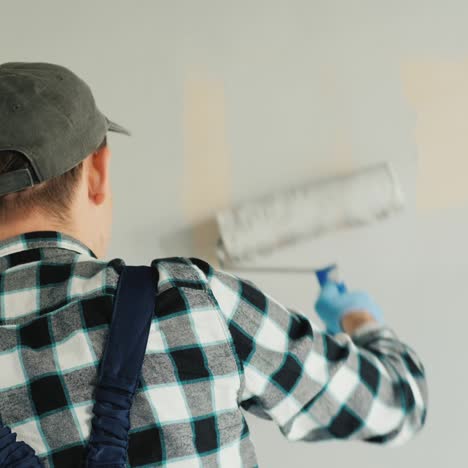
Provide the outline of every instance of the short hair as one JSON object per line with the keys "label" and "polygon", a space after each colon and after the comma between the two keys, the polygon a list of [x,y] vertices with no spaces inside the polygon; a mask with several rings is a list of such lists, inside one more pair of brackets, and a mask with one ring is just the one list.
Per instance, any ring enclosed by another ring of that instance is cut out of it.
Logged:
{"label": "short hair", "polygon": [[[60,223],[66,223],[70,221],[70,210],[75,192],[82,175],[83,161],[63,174],[32,187],[16,192],[0,196],[0,226],[17,218],[27,216],[34,212],[43,212],[52,217]],[[3,149],[0,153],[0,175],[16,170],[26,168],[32,170],[30,162],[21,152]],[[106,136],[96,151],[108,145]]]}

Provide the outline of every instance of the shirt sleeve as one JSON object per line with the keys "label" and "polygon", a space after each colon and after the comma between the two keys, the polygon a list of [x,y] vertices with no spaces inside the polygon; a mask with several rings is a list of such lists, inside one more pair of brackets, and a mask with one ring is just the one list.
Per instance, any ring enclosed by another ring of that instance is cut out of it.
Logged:
{"label": "shirt sleeve", "polygon": [[351,439],[390,445],[400,445],[413,437],[424,425],[427,409],[427,388],[424,368],[416,353],[399,339],[394,331],[386,326],[374,325],[362,327],[351,336],[344,333],[330,335],[320,329],[301,313],[284,306],[250,281],[214,268],[202,260],[192,259],[205,273],[210,287],[224,315],[243,369],[243,389],[240,397],[242,407],[258,416],[273,420],[288,440],[317,441],[331,439]]}

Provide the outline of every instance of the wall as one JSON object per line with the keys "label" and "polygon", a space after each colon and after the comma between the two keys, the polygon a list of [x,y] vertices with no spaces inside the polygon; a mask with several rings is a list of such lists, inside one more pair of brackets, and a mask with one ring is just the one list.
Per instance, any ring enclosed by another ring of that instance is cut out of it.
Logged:
{"label": "wall", "polygon": [[[465,332],[467,325],[465,283],[468,276],[468,255],[464,244],[468,236],[467,142],[468,110],[468,4],[464,1],[381,0],[197,1],[80,1],[46,0],[39,2],[1,0],[0,61],[52,61],[68,66],[90,82],[100,106],[109,117],[133,130],[134,137],[111,136],[115,211],[114,234],[110,255],[135,263],[147,263],[156,256],[201,255],[211,258],[207,247],[216,238],[210,219],[216,208],[317,177],[334,174],[372,162],[391,160],[407,194],[407,211],[386,222],[290,247],[263,263],[317,267],[328,261],[338,261],[349,285],[369,290],[382,305],[389,323],[418,351],[427,366],[430,388],[430,406],[427,427],[415,440],[400,449],[387,449],[356,443],[288,444],[270,423],[248,418],[262,467],[350,466],[364,468],[462,466],[466,434],[467,390]],[[317,289],[312,276],[247,275],[283,303],[315,317],[312,311]]]}

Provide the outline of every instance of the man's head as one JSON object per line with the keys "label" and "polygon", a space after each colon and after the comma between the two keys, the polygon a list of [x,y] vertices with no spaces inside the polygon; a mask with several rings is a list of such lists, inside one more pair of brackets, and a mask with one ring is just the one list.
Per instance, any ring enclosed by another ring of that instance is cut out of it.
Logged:
{"label": "man's head", "polygon": [[[100,257],[105,255],[110,238],[112,218],[112,196],[109,178],[109,162],[110,154],[106,137],[96,150],[77,165],[63,174],[29,188],[0,197],[0,240],[26,232],[52,230],[67,233],[81,240],[87,245]],[[14,151],[0,151],[0,175],[29,166],[29,162],[21,153]]]}
{"label": "man's head", "polygon": [[74,236],[86,244],[99,256],[104,256],[110,238],[112,202],[109,174],[110,152],[107,145],[107,131],[130,134],[127,130],[108,120],[98,109],[90,89],[86,83],[66,68],[48,63],[7,63],[0,66],[0,240],[23,233],[40,230],[56,230]]}

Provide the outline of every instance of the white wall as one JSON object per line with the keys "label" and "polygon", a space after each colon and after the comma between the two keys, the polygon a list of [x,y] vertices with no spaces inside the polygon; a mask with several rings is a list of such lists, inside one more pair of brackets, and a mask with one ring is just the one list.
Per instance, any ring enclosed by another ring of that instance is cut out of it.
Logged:
{"label": "white wall", "polygon": [[[464,132],[468,119],[466,67],[468,56],[468,3],[463,0],[393,0],[183,1],[44,1],[1,0],[0,61],[52,61],[70,67],[89,82],[104,113],[133,130],[134,137],[112,136],[115,219],[111,257],[123,257],[130,263],[149,263],[152,258],[173,255],[199,255],[200,238],[189,229],[192,223],[202,222],[222,205],[372,162],[390,159],[401,178],[408,200],[406,212],[384,223],[331,236],[284,250],[267,262],[286,265],[317,266],[337,260],[349,285],[369,290],[382,305],[389,323],[419,352],[427,367],[430,389],[430,405],[427,426],[420,436],[401,449],[384,449],[360,443],[289,444],[271,423],[248,418],[262,467],[350,466],[364,468],[462,466],[465,455],[467,404],[466,350],[468,255],[468,195],[463,183],[468,168]],[[288,306],[312,314],[317,289],[312,276],[283,276],[246,275]],[[198,125],[215,133],[201,142],[189,136]],[[205,96],[209,110],[201,108],[199,122],[195,111]],[[213,163],[219,149],[219,166]],[[209,144],[217,138],[215,150]]]}

